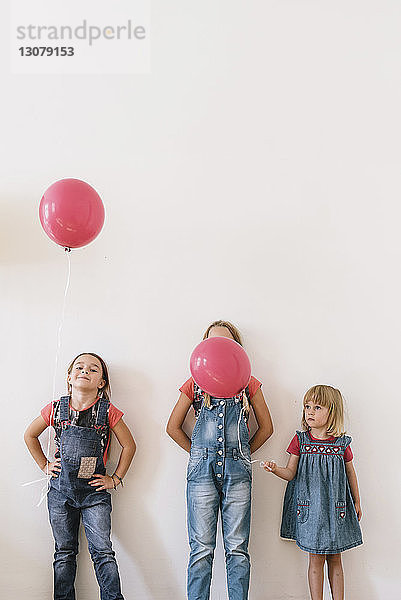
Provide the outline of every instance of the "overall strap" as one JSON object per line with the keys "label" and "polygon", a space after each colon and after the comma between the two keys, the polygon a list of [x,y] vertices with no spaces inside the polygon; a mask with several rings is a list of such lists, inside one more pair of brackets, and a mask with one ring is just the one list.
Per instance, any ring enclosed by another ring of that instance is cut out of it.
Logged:
{"label": "overall strap", "polygon": [[97,415],[96,422],[96,428],[104,426],[108,424],[108,412],[110,404],[109,400],[103,397],[101,397],[98,401]]}
{"label": "overall strap", "polygon": [[69,408],[70,396],[65,396],[60,398],[60,414],[59,419],[61,424],[65,423],[70,421],[69,410]]}

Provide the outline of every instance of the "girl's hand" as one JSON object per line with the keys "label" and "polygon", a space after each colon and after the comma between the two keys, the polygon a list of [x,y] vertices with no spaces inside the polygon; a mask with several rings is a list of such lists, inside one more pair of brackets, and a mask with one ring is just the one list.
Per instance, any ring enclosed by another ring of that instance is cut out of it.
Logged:
{"label": "girl's hand", "polygon": [[362,516],[362,512],[361,507],[359,503],[355,503],[355,508],[358,520],[359,521],[360,521]]}
{"label": "girl's hand", "polygon": [[58,458],[54,460],[56,461],[51,462],[47,461],[45,466],[43,467],[42,471],[46,474],[48,474],[56,478],[61,470],[61,460],[62,459]]}
{"label": "girl's hand", "polygon": [[273,461],[266,461],[264,462],[264,466],[263,468],[267,471],[274,473],[276,470],[277,466],[275,462]]}
{"label": "girl's hand", "polygon": [[114,482],[112,477],[106,474],[107,475],[94,474],[92,480],[88,482],[91,486],[96,488],[96,491],[99,491],[109,489],[113,489],[114,487]]}

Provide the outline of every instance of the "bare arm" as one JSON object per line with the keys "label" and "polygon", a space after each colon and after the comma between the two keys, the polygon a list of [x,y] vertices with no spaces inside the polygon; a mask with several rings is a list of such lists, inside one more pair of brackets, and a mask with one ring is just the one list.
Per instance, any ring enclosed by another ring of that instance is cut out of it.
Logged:
{"label": "bare arm", "polygon": [[[121,417],[112,430],[122,448],[117,466],[114,473],[120,478],[123,479],[128,470],[136,450],[136,445],[132,435],[129,429]],[[93,478],[87,483],[96,488],[96,491],[100,491],[104,489],[110,489],[120,484],[120,480],[116,477],[112,477],[106,474],[104,475],[94,474]]]}
{"label": "bare arm", "polygon": [[60,459],[57,459],[53,462],[49,462],[44,454],[38,438],[48,426],[47,425],[43,417],[40,415],[29,425],[24,434],[24,440],[30,453],[41,470],[47,474],[51,474],[56,477],[61,469]]}
{"label": "bare arm", "polygon": [[191,441],[182,428],[185,418],[193,402],[183,393],[181,393],[177,402],[172,411],[167,424],[166,429],[167,434],[181,447],[188,452],[190,452],[191,445]]}
{"label": "bare arm", "polygon": [[125,423],[122,418],[121,418],[112,430],[122,448],[118,464],[114,472],[122,479],[123,479],[127,472],[136,451],[136,444],[128,427]]}
{"label": "bare arm", "polygon": [[285,480],[290,481],[295,477],[297,471],[297,467],[299,459],[299,456],[292,454],[290,454],[286,467],[278,467],[275,462],[271,461],[266,461],[264,464],[264,469],[273,473],[279,477]]}
{"label": "bare arm", "polygon": [[351,492],[354,502],[356,513],[357,513],[358,521],[360,521],[362,516],[362,512],[360,504],[360,500],[359,491],[356,473],[353,464],[352,460],[345,463],[345,467]]}
{"label": "bare arm", "polygon": [[271,416],[262,392],[260,388],[259,388],[252,398],[251,402],[258,428],[254,435],[250,441],[250,445],[251,453],[254,452],[263,445],[273,432],[273,426]]}

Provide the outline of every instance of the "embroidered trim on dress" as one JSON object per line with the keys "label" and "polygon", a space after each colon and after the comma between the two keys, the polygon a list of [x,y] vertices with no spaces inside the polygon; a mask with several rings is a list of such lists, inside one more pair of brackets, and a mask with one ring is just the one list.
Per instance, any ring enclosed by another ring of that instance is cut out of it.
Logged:
{"label": "embroidered trim on dress", "polygon": [[300,452],[306,454],[311,454],[334,455],[344,455],[344,450],[342,446],[325,445],[321,445],[312,443],[304,443],[300,445]]}

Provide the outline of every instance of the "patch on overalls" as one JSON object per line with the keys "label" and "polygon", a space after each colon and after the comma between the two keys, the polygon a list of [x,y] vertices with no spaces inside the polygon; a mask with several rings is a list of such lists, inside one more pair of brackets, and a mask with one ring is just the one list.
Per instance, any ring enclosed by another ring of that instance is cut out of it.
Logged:
{"label": "patch on overalls", "polygon": [[81,459],[80,466],[77,477],[80,478],[90,478],[94,474],[96,467],[97,457],[82,457]]}

